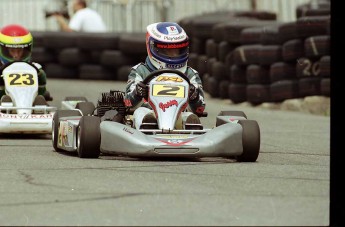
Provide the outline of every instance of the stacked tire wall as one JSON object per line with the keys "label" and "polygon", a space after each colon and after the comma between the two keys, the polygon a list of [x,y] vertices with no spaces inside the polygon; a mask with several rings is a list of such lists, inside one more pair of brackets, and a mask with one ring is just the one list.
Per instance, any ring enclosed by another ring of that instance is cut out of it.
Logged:
{"label": "stacked tire wall", "polygon": [[[330,1],[322,1],[316,6],[308,4],[302,5],[296,9],[297,20],[292,22],[279,22],[275,13],[264,11],[226,11],[204,14],[185,18],[177,22],[186,30],[190,38],[191,45],[190,50],[189,65],[198,71],[203,81],[204,90],[212,97],[228,99],[235,103],[249,102],[255,105],[267,102],[281,102],[287,99],[300,98],[317,95],[330,97]],[[144,62],[146,57],[145,33],[83,33],[49,32],[33,31],[34,40],[33,61],[40,63],[46,71],[48,78],[58,78],[126,81],[131,67],[140,62]]]}
{"label": "stacked tire wall", "polygon": [[297,21],[281,23],[275,20],[275,14],[268,12],[252,12],[222,13],[206,15],[181,20],[180,24],[187,28],[188,34],[192,34],[192,52],[190,56],[189,65],[198,70],[202,78],[205,91],[213,97],[225,99],[230,99],[234,104],[247,101],[254,105],[266,102],[281,102],[287,99],[300,98],[308,96],[330,96],[330,1],[322,1],[317,7],[307,4],[301,6],[296,9]]}
{"label": "stacked tire wall", "polygon": [[146,54],[145,37],[145,33],[99,33],[95,34],[91,33],[83,33],[75,32],[71,33],[63,32],[47,32],[33,31],[32,34],[34,38],[34,44],[32,60],[42,65],[46,72],[48,78],[90,79],[91,80],[111,80],[126,81],[131,67],[140,62],[145,61]]}

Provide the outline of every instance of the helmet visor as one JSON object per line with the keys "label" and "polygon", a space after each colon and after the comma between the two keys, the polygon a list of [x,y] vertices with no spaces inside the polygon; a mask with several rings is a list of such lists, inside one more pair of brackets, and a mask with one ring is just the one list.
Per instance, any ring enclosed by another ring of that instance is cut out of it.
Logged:
{"label": "helmet visor", "polygon": [[31,55],[31,45],[27,45],[18,47],[10,47],[7,45],[5,46],[1,46],[1,50],[3,57],[11,61],[24,61],[28,59]]}
{"label": "helmet visor", "polygon": [[187,41],[178,43],[174,43],[166,44],[168,43],[151,42],[151,51],[156,55],[162,58],[167,59],[180,59],[188,55],[189,49],[189,42]]}

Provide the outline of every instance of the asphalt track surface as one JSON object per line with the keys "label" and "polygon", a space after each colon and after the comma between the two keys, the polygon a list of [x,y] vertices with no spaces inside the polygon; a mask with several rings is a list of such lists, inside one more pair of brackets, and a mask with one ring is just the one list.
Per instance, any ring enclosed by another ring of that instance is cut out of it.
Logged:
{"label": "asphalt track surface", "polygon": [[[258,120],[261,132],[261,147],[257,163],[238,163],[234,160],[219,158],[207,158],[196,160],[173,159],[165,160],[140,159],[112,156],[102,156],[98,159],[80,159],[73,153],[58,153],[53,151],[51,135],[34,136],[8,135],[0,135],[0,225],[12,226],[67,225],[72,226],[100,225],[105,226],[126,225],[149,226],[158,225],[265,226],[328,226],[330,219],[330,117],[313,115],[304,113],[274,110],[233,105],[227,100],[214,99],[206,96],[208,118],[201,118],[204,125],[211,128],[215,123],[215,116],[221,110],[243,110],[249,119]],[[96,101],[102,91],[113,89],[124,90],[125,83],[110,81],[92,81],[48,79],[48,88],[54,98],[50,105],[58,107],[65,96],[84,96],[91,101]]]}

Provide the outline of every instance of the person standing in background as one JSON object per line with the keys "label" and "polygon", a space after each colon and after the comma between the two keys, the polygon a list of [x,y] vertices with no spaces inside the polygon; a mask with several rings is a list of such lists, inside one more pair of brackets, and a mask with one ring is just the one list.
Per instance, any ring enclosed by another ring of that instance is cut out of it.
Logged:
{"label": "person standing in background", "polygon": [[73,9],[73,13],[74,13],[69,22],[68,24],[66,20],[61,14],[55,14],[54,16],[56,19],[62,31],[71,32],[75,31],[80,32],[106,32],[106,27],[104,22],[100,15],[94,10],[87,7],[87,4],[85,0],[73,0],[72,5]]}

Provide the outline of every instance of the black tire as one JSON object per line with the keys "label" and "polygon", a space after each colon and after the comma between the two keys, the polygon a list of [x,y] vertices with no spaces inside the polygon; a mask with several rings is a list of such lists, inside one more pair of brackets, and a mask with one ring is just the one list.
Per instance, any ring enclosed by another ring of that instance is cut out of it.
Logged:
{"label": "black tire", "polygon": [[281,102],[285,100],[290,99],[299,98],[299,94],[298,81],[296,80],[281,80],[270,84],[270,95],[272,100],[270,101],[275,102]]}
{"label": "black tire", "polygon": [[83,65],[79,65],[79,79],[92,80],[116,80],[116,71],[113,69],[105,67],[101,64],[81,64]]}
{"label": "black tire", "polygon": [[[217,116],[234,116],[243,117],[247,119],[247,118],[246,114],[242,111],[220,111]],[[228,122],[221,119],[217,118],[216,123],[216,127],[217,127],[224,124],[228,123]]]}
{"label": "black tire", "polygon": [[57,110],[54,114],[52,124],[52,143],[54,150],[59,152],[64,150],[57,147],[58,139],[58,132],[60,123],[59,119],[62,117],[77,116],[81,116],[80,112],[76,110]]}
{"label": "black tire", "polygon": [[221,99],[227,99],[228,97],[228,87],[230,83],[228,80],[221,80],[219,83],[219,95]]}
{"label": "black tire", "polygon": [[100,127],[100,118],[95,116],[83,116],[80,120],[78,127],[77,134],[77,148],[78,156],[81,158],[98,158],[100,154],[100,144],[101,140]]}
{"label": "black tire", "polygon": [[255,64],[250,64],[252,65],[248,65],[246,69],[246,78],[247,84],[268,84],[270,83],[269,68],[268,66],[263,66]]}
{"label": "black tire", "polygon": [[135,33],[124,34],[120,35],[119,40],[119,49],[124,55],[131,56],[142,55],[146,55],[146,33],[144,32],[133,32]]}
{"label": "black tire", "polygon": [[246,93],[247,101],[254,105],[258,105],[263,103],[266,102],[271,102],[270,87],[269,83],[265,85],[261,84],[248,84],[246,87]]}
{"label": "black tire", "polygon": [[49,75],[49,78],[58,78],[62,79],[66,78],[70,79],[74,78],[74,79],[78,78],[78,69],[75,67],[69,67],[63,66],[58,63],[50,62],[51,63],[46,63],[44,68],[45,68],[46,75]]}
{"label": "black tire", "polygon": [[239,103],[247,101],[247,84],[241,83],[230,83],[228,87],[228,95],[230,100],[234,103]]}
{"label": "black tire", "polygon": [[233,51],[234,59],[234,63],[239,66],[244,66],[252,64],[259,64],[260,62],[260,58],[259,56],[261,52],[262,45],[256,44],[253,44],[249,45],[243,45],[239,46]]}
{"label": "black tire", "polygon": [[217,58],[218,52],[218,43],[215,42],[214,39],[210,38],[206,40],[205,45],[205,52],[207,57],[210,58]]}
{"label": "black tire", "polygon": [[87,101],[89,102],[80,102],[76,104],[76,109],[79,109],[83,114],[83,116],[92,115],[93,115],[95,109],[95,105],[91,102]]}
{"label": "black tire", "polygon": [[243,130],[242,135],[243,153],[235,159],[239,162],[255,162],[257,159],[259,154],[260,148],[260,129],[258,124],[257,121],[253,120],[240,120],[238,123],[241,125]]}

